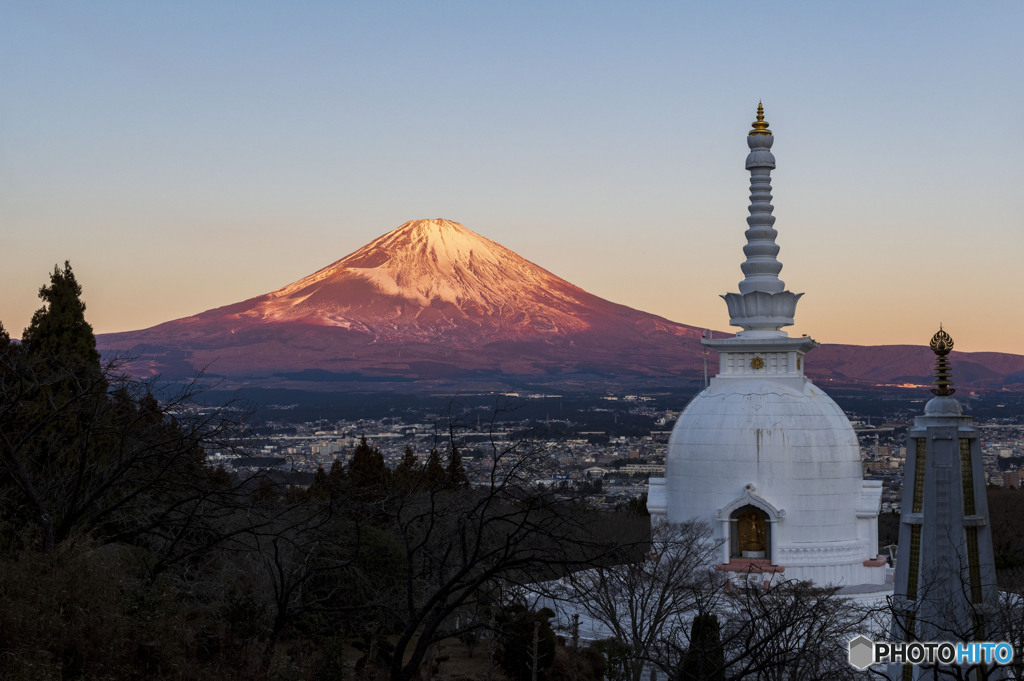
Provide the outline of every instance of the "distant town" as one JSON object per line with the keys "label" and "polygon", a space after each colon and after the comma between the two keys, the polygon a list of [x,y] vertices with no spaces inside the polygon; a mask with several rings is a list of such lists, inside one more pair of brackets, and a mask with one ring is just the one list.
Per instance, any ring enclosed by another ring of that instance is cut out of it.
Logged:
{"label": "distant town", "polygon": [[[595,505],[616,506],[647,495],[648,478],[664,476],[666,451],[673,426],[688,397],[681,393],[630,394],[589,396],[509,392],[473,396],[424,398],[417,400],[381,396],[336,400],[321,395],[321,405],[269,403],[256,411],[254,432],[239,441],[243,455],[227,447],[209,451],[210,460],[230,470],[273,469],[293,484],[308,485],[318,468],[329,469],[335,461],[346,463],[362,437],[381,452],[390,467],[396,466],[408,446],[423,462],[433,448],[443,449],[451,438],[459,447],[471,478],[475,461],[484,462],[493,454],[509,448],[530,448],[546,452],[551,463],[546,477],[536,479],[536,484],[569,490],[589,497]],[[907,429],[927,401],[920,389],[873,396],[869,392],[838,394],[837,401],[843,406],[860,440],[865,478],[883,481],[882,513],[900,512]],[[1024,410],[1018,408],[1022,395],[997,393],[993,395],[966,395],[962,402],[983,435],[982,452],[988,486],[1021,488],[1024,466]]]}

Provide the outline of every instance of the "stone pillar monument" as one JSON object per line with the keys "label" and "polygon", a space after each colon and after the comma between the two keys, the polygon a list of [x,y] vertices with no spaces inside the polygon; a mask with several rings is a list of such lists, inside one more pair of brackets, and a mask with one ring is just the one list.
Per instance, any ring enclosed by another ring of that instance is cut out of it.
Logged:
{"label": "stone pillar monument", "polygon": [[[897,641],[948,641],[953,643],[988,640],[987,616],[996,604],[997,595],[992,543],[978,433],[969,416],[964,416],[959,402],[954,397],[948,357],[954,342],[941,327],[929,343],[936,357],[934,398],[927,403],[924,414],[915,418],[914,426],[909,430],[904,474],[898,560],[896,565],[892,638]],[[922,667],[890,665],[889,678],[911,681],[933,672]]]}

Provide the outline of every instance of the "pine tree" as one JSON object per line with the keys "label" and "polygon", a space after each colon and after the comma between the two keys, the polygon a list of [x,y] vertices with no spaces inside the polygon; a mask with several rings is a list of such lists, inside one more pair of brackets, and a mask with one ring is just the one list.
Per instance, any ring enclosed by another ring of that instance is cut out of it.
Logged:
{"label": "pine tree", "polygon": [[376,448],[369,445],[364,435],[354,451],[348,467],[348,478],[353,489],[365,498],[381,498],[390,480],[391,471],[384,462],[382,453]]}
{"label": "pine tree", "polygon": [[691,626],[690,648],[685,655],[677,677],[678,681],[725,681],[724,669],[725,665],[724,654],[720,638],[720,626],[716,614],[705,613],[695,616]]}
{"label": "pine tree", "polygon": [[86,482],[107,448],[99,442],[114,429],[106,426],[97,429],[96,416],[108,411],[107,389],[90,325],[84,319],[85,306],[80,299],[81,289],[68,262],[63,269],[56,267],[50,277],[50,283],[39,288],[39,296],[45,303],[33,316],[19,346],[11,344],[6,329],[0,335],[5,350],[3,394],[0,398],[3,416],[3,475],[0,495],[20,500],[17,504],[4,506],[18,521],[29,519],[37,522],[42,530],[42,548],[49,551],[60,538],[61,525],[81,499],[88,496]]}
{"label": "pine tree", "polygon": [[332,489],[339,489],[347,478],[347,474],[344,463],[335,458],[332,463],[328,476],[328,482],[332,487]]}
{"label": "pine tree", "polygon": [[28,327],[23,332],[22,343],[30,355],[54,357],[88,367],[99,373],[100,359],[91,325],[85,319],[85,304],[81,299],[82,288],[76,279],[69,262],[65,261],[63,271],[56,265],[50,279],[50,284],[42,286],[38,292],[45,305],[35,312]]}
{"label": "pine tree", "polygon": [[422,472],[417,458],[410,446],[406,445],[402,459],[394,470],[393,477],[396,487],[399,491],[406,492],[411,491],[415,486]]}
{"label": "pine tree", "polygon": [[307,495],[315,499],[328,500],[336,500],[341,498],[346,491],[347,475],[344,463],[335,458],[329,469],[325,469],[323,465],[319,465],[314,473],[313,481],[307,489]]}
{"label": "pine tree", "polygon": [[449,484],[458,487],[469,487],[469,482],[461,460],[461,455],[456,445],[452,443],[451,451],[446,476]]}
{"label": "pine tree", "polygon": [[9,334],[0,321],[0,359],[3,363],[0,366],[0,379],[8,374],[12,368],[9,364],[12,357],[12,353],[18,349],[18,345],[11,342]]}
{"label": "pine tree", "polygon": [[446,476],[446,472],[444,467],[441,462],[440,456],[436,448],[431,450],[426,466],[425,473],[425,479],[428,486],[432,487],[443,482]]}
{"label": "pine tree", "polygon": [[[38,294],[45,304],[34,313],[29,325],[23,332],[21,345],[17,352],[16,371],[23,381],[21,391],[16,394],[17,416],[12,419],[20,424],[17,439],[23,438],[20,448],[32,465],[23,465],[24,470],[34,469],[40,480],[57,479],[73,471],[77,476],[101,459],[109,443],[103,442],[100,433],[113,429],[97,427],[97,414],[106,412],[108,387],[96,348],[92,327],[84,318],[85,305],[80,298],[82,290],[66,260],[62,271],[57,265],[50,276],[50,283],[41,287]],[[80,479],[71,485],[66,497],[73,504],[82,487]],[[58,517],[54,511],[47,516]]]}
{"label": "pine tree", "polygon": [[91,532],[96,539],[142,532],[140,520],[178,508],[171,499],[194,492],[196,480],[205,470],[205,454],[196,431],[185,428],[145,386],[122,379],[111,388],[101,364],[91,327],[85,320],[80,287],[67,261],[62,269],[56,268],[39,294],[45,304],[33,316],[20,345],[10,343],[5,329],[0,342],[7,341],[0,379],[0,521],[36,524],[40,530],[39,545],[45,552],[80,531]]}
{"label": "pine tree", "polygon": [[556,613],[547,608],[532,610],[520,605],[513,605],[502,613],[503,648],[501,660],[502,665],[513,679],[527,681],[532,679],[543,680],[548,678],[548,670],[554,662],[557,645],[557,639],[550,622]]}

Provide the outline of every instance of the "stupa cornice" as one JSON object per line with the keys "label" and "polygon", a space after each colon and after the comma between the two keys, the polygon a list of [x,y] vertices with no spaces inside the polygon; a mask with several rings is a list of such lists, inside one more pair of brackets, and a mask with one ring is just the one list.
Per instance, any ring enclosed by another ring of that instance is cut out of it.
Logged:
{"label": "stupa cornice", "polygon": [[702,344],[722,352],[726,351],[743,352],[797,352],[802,354],[820,346],[818,342],[807,336],[797,337],[781,336],[760,338],[737,335],[729,338],[703,339]]}

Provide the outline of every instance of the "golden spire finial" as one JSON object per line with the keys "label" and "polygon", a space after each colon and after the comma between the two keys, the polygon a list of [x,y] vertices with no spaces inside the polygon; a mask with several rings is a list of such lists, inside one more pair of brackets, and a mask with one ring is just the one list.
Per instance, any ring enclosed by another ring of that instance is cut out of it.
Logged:
{"label": "golden spire finial", "polygon": [[772,133],[769,129],[769,123],[764,121],[764,113],[762,104],[759,100],[757,111],[756,121],[752,125],[752,129],[748,134],[752,136],[755,135],[772,135]]}
{"label": "golden spire finial", "polygon": [[947,355],[952,351],[954,344],[953,339],[942,328],[940,323],[940,328],[931,339],[930,348],[936,356],[935,375],[935,387],[930,391],[937,396],[949,396],[956,392],[952,386],[951,371]]}

